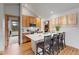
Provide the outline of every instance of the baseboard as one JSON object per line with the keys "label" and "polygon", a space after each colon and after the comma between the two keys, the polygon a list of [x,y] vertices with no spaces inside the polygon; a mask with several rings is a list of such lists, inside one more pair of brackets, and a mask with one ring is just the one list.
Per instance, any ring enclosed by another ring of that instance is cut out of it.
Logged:
{"label": "baseboard", "polygon": [[73,49],[78,49],[79,51],[79,48],[74,47],[69,45],[65,45],[68,47],[75,48]]}

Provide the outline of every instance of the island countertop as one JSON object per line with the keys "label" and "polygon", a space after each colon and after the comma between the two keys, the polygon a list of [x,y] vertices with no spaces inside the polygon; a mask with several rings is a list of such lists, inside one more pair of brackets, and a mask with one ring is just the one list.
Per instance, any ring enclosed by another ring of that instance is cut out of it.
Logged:
{"label": "island countertop", "polygon": [[57,33],[35,33],[33,34],[27,34],[26,36],[32,40],[34,41],[38,41],[44,39],[44,35],[45,36],[49,35],[54,36],[52,35]]}

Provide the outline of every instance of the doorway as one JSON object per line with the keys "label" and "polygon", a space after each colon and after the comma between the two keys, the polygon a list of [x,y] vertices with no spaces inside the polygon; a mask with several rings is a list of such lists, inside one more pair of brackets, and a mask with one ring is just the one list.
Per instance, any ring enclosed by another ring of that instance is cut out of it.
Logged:
{"label": "doorway", "polygon": [[16,44],[16,43],[20,44],[20,20],[19,16],[9,15],[5,15],[5,39],[6,37],[5,42],[5,47],[8,47],[9,45]]}
{"label": "doorway", "polygon": [[44,32],[49,32],[49,21],[47,21],[43,24],[45,24],[44,27]]}

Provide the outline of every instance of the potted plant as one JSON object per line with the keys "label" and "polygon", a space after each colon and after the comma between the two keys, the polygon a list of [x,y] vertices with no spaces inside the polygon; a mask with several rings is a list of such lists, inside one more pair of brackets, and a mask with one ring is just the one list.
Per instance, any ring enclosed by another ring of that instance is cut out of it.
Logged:
{"label": "potted plant", "polygon": [[61,28],[60,25],[56,25],[55,27],[57,32],[59,32],[60,28]]}

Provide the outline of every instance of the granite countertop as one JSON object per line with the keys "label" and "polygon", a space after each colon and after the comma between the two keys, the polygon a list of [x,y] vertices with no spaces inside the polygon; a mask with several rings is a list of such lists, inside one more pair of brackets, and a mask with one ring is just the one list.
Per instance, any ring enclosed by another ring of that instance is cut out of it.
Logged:
{"label": "granite countertop", "polygon": [[49,35],[54,36],[52,35],[57,33],[33,33],[35,34],[30,34],[24,35],[30,38],[31,40],[36,41],[43,40],[45,38],[43,37]]}

